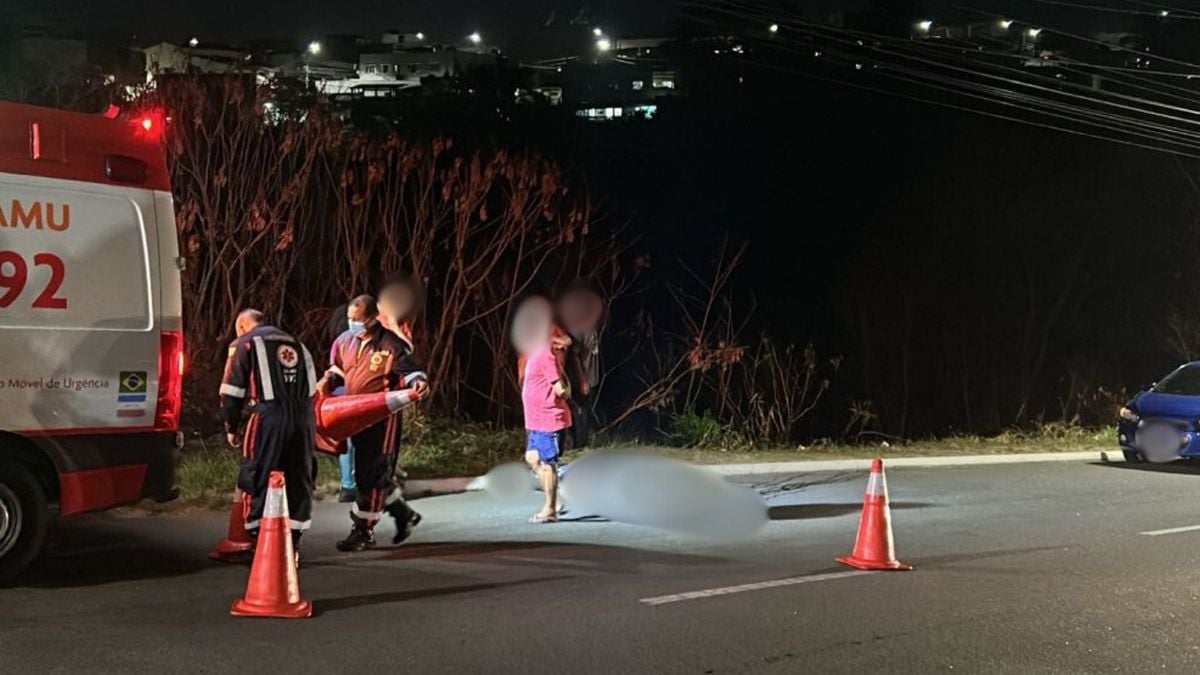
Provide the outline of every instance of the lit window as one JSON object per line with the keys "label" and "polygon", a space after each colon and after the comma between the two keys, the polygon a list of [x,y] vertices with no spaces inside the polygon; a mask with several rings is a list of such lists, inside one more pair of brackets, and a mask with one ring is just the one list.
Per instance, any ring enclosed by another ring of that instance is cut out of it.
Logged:
{"label": "lit window", "polygon": [[633,107],[633,113],[636,115],[640,115],[647,119],[650,119],[654,117],[657,111],[657,106],[653,104],[644,104]]}
{"label": "lit window", "polygon": [[652,83],[652,87],[656,89],[675,89],[674,74],[672,73],[657,73],[653,75]]}
{"label": "lit window", "polygon": [[644,80],[634,80],[632,83],[632,89],[636,91],[641,91],[644,87]]}

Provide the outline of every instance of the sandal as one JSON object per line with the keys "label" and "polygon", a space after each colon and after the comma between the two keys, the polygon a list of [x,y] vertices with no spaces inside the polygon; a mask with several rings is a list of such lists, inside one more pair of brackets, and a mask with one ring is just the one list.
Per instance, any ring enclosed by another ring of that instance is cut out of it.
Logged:
{"label": "sandal", "polygon": [[539,512],[529,519],[529,523],[534,524],[544,524],[557,522],[558,519],[557,514],[544,514]]}

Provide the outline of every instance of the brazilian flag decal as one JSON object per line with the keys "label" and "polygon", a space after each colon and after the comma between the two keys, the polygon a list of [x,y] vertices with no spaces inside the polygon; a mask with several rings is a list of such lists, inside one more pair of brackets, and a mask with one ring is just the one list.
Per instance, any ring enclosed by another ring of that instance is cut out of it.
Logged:
{"label": "brazilian flag decal", "polygon": [[147,390],[147,375],[145,371],[121,371],[119,381],[119,394],[145,394]]}

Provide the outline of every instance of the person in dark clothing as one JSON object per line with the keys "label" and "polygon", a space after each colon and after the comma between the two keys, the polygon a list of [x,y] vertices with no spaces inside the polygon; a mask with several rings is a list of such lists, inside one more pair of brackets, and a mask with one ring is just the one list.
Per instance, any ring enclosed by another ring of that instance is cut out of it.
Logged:
{"label": "person in dark clothing", "polygon": [[580,449],[587,446],[593,417],[593,395],[600,382],[599,351],[599,333],[604,314],[603,301],[597,293],[585,285],[576,284],[563,293],[558,302],[558,319],[564,326],[571,339],[566,351],[566,360],[564,371],[570,383],[571,396],[569,400],[572,413],[571,439],[573,448]]}
{"label": "person in dark clothing", "polygon": [[280,470],[285,476],[290,526],[295,544],[311,523],[312,497],[315,474],[313,454],[315,430],[312,397],[316,393],[315,365],[309,350],[294,337],[273,326],[265,324],[261,312],[249,308],[239,313],[235,328],[238,337],[231,343],[220,389],[221,413],[229,445],[242,451],[238,485],[250,502],[245,529],[256,538],[264,508],[270,472]]}
{"label": "person in dark clothing", "polygon": [[[386,284],[378,298],[378,317],[360,333],[338,340],[333,350],[331,366],[318,385],[321,391],[330,392],[341,386],[347,396],[412,388],[419,397],[428,389],[427,376],[414,362],[410,323],[419,305],[419,288],[412,281],[402,280]],[[351,441],[355,449],[355,474],[358,491],[356,500],[351,510],[352,529],[348,537],[337,544],[338,549],[344,551],[362,551],[375,546],[374,527],[385,513],[393,517],[397,527],[392,543],[399,544],[410,536],[412,528],[420,522],[420,515],[410,508],[403,499],[395,475],[401,435],[401,416],[394,414],[387,419],[353,436]]]}

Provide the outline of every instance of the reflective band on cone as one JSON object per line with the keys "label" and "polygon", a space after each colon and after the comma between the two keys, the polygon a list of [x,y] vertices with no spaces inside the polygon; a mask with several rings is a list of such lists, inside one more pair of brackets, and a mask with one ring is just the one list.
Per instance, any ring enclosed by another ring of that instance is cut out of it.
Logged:
{"label": "reflective band on cone", "polygon": [[282,472],[272,471],[264,511],[261,521],[257,547],[244,598],[234,602],[230,613],[235,616],[293,618],[306,618],[312,615],[312,604],[301,599],[293,545],[289,525],[284,476]]}
{"label": "reflective band on cone", "polygon": [[332,454],[344,454],[347,450],[346,439],[384,420],[422,397],[413,388],[403,390],[331,397],[318,394],[314,400],[314,413],[317,434],[316,450]]}
{"label": "reflective band on cone", "polygon": [[397,412],[419,398],[415,391],[407,388],[406,390],[387,392],[386,398],[386,402],[388,410],[393,413]]}
{"label": "reflective band on cone", "polygon": [[859,569],[870,570],[912,570],[911,566],[897,561],[895,556],[887,489],[882,459],[876,457],[872,462],[868,486],[864,498],[854,549],[851,555],[837,558],[837,562]]}

